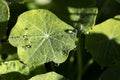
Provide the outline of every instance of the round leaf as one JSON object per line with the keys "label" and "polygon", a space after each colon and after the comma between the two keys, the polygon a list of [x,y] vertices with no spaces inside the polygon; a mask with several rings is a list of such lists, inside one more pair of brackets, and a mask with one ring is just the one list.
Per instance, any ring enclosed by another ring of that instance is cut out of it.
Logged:
{"label": "round leaf", "polygon": [[[75,42],[74,44],[75,39],[75,35],[73,34],[69,34],[65,32],[67,31],[68,33],[70,29],[71,30],[73,30],[73,28],[69,25],[65,23],[56,17],[54,14],[47,10],[40,9],[38,10],[33,10],[26,12],[19,16],[18,20],[16,24],[12,30],[10,34],[9,41],[12,45],[17,47],[18,49],[18,54],[21,60],[26,63],[30,65],[37,65],[42,64],[47,62],[52,61],[56,63],[61,63],[65,61],[67,59],[69,51],[75,47]],[[73,31],[70,31],[71,32]]]}
{"label": "round leaf", "polygon": [[88,50],[92,55],[95,60],[102,66],[108,66],[117,61],[120,60],[120,32],[119,28],[120,24],[119,18],[120,20],[120,16],[115,16],[117,17],[108,20],[102,23],[97,25],[91,30],[91,34],[87,36],[86,41],[86,46]]}
{"label": "round leaf", "polygon": [[35,76],[28,80],[69,80],[65,78],[61,75],[54,72],[50,72],[48,73]]}
{"label": "round leaf", "polygon": [[100,77],[99,80],[120,80],[120,63],[116,63],[118,64],[113,65],[105,71],[103,73]]}
{"label": "round leaf", "polygon": [[6,33],[7,27],[7,22],[9,18],[9,9],[7,3],[6,4],[5,0],[0,0],[0,39],[4,37]]}

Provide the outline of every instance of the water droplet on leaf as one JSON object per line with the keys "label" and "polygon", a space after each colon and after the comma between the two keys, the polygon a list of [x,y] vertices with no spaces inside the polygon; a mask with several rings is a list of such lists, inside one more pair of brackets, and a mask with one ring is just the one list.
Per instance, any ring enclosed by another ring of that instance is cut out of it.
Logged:
{"label": "water droplet on leaf", "polygon": [[26,46],[22,46],[23,50],[23,51],[28,50],[26,49],[33,47],[30,45],[24,45]]}
{"label": "water droplet on leaf", "polygon": [[24,40],[28,40],[28,35],[23,35]]}
{"label": "water droplet on leaf", "polygon": [[77,35],[78,32],[77,29],[71,30],[68,29],[64,31],[67,32],[67,33]]}
{"label": "water droplet on leaf", "polygon": [[26,45],[27,48],[31,48],[33,46],[30,45]]}

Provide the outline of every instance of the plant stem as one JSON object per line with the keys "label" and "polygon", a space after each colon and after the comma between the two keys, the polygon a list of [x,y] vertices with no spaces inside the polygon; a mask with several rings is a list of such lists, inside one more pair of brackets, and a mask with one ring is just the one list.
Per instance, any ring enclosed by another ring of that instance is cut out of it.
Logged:
{"label": "plant stem", "polygon": [[84,44],[85,38],[84,34],[79,34],[78,32],[78,37],[77,50],[77,65],[78,69],[77,67],[78,72],[78,76],[77,80],[82,80],[82,55],[84,48]]}
{"label": "plant stem", "polygon": [[93,59],[90,59],[84,67],[82,74],[84,75],[86,72],[89,66],[91,66],[93,63],[94,62]]}
{"label": "plant stem", "polygon": [[98,16],[98,21],[101,15],[104,11],[105,10],[107,5],[108,5],[111,0],[106,0],[103,4],[100,10],[99,11],[97,18]]}

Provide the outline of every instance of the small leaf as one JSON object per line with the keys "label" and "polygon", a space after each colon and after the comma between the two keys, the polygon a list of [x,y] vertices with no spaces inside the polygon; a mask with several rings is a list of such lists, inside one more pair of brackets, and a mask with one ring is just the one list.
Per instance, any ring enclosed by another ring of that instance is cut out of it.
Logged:
{"label": "small leaf", "polygon": [[21,16],[20,15],[16,24],[12,30],[9,37],[9,41],[12,45],[17,47],[18,49],[18,54],[20,58],[23,62],[28,64],[31,65],[38,65],[43,64],[47,62],[52,61],[56,63],[60,63],[64,62],[67,58],[70,50],[74,48],[75,46],[75,42],[74,44],[75,38],[75,34],[70,34],[64,31],[69,30],[73,30],[73,28],[69,25],[65,23],[56,17],[54,14],[47,10],[39,9],[37,10],[33,10],[23,13]]}
{"label": "small leaf", "polygon": [[7,22],[9,18],[9,9],[7,4],[4,0],[0,0],[0,39],[4,37],[6,33],[7,29]]}
{"label": "small leaf", "polygon": [[120,60],[120,53],[119,55],[120,49],[120,32],[119,28],[120,24],[120,16],[116,16],[116,17],[109,19],[102,23],[97,25],[91,30],[91,34],[87,36],[86,41],[86,47],[88,50],[92,55],[95,60],[102,66],[107,66],[111,65],[111,64],[116,62],[116,61]]}
{"label": "small leaf", "polygon": [[19,61],[17,60],[13,60],[15,61],[10,61],[2,62],[0,66],[0,74],[6,74],[12,72],[18,72],[22,74],[27,75],[29,74],[29,68],[23,64]]}
{"label": "small leaf", "polygon": [[28,80],[69,80],[65,78],[61,75],[54,72],[50,72],[48,73],[35,76]]}
{"label": "small leaf", "polygon": [[111,67],[104,71],[102,75],[100,76],[99,80],[120,80],[120,63],[118,63],[111,66]]}

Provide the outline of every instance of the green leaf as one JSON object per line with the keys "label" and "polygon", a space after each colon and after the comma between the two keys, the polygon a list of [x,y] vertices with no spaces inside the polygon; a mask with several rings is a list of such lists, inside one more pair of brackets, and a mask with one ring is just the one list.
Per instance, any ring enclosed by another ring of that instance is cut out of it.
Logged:
{"label": "green leaf", "polygon": [[35,76],[28,80],[69,80],[65,78],[61,75],[54,72],[50,72],[48,73]]}
{"label": "green leaf", "polygon": [[102,66],[108,66],[117,61],[120,60],[120,53],[119,55],[120,49],[120,32],[119,28],[120,24],[120,15],[119,15],[115,17],[107,20],[104,22],[95,26],[91,31],[91,34],[87,36],[86,41],[86,47],[88,50],[92,55],[95,60]]}
{"label": "green leaf", "polygon": [[56,63],[60,63],[64,62],[67,58],[70,50],[74,48],[75,46],[75,35],[73,34],[69,34],[65,31],[71,32],[73,32],[68,30],[73,30],[73,28],[69,25],[65,23],[56,17],[54,14],[47,10],[39,9],[38,10],[34,10],[28,11],[19,16],[18,20],[16,24],[12,30],[9,37],[9,41],[12,45],[17,47],[18,49],[18,54],[20,58],[23,62],[28,64],[29,65],[38,65],[43,64],[47,62],[52,61]]}
{"label": "green leaf", "polygon": [[29,68],[24,64],[17,60],[13,60],[15,61],[10,61],[2,62],[0,66],[0,74],[6,74],[12,72],[18,72],[22,74],[27,75],[29,74]]}
{"label": "green leaf", "polygon": [[9,18],[9,9],[7,4],[4,0],[0,0],[0,39],[4,37],[6,33],[7,27],[7,22]]}
{"label": "green leaf", "polygon": [[111,67],[104,71],[102,75],[100,76],[99,80],[120,80],[120,63],[118,63],[111,66]]}
{"label": "green leaf", "polygon": [[[82,8],[68,7],[68,9],[71,15],[70,14],[70,18],[72,22],[72,24],[73,24],[75,28],[79,29],[81,31],[86,34],[90,31],[88,30],[91,29],[95,24],[95,22],[98,10],[96,7],[90,7],[84,8],[80,7]],[[84,2],[80,2],[82,3],[86,3],[86,0],[82,1]]]}
{"label": "green leaf", "polygon": [[74,28],[78,28],[77,29],[84,32],[85,33],[87,33],[89,29],[93,26],[94,26],[96,17],[98,12],[96,5],[96,0],[79,0],[81,1],[77,0],[69,0],[65,2],[64,0],[56,0],[58,1],[53,2],[53,7],[49,8],[51,11],[55,13],[58,17],[74,27]]}

